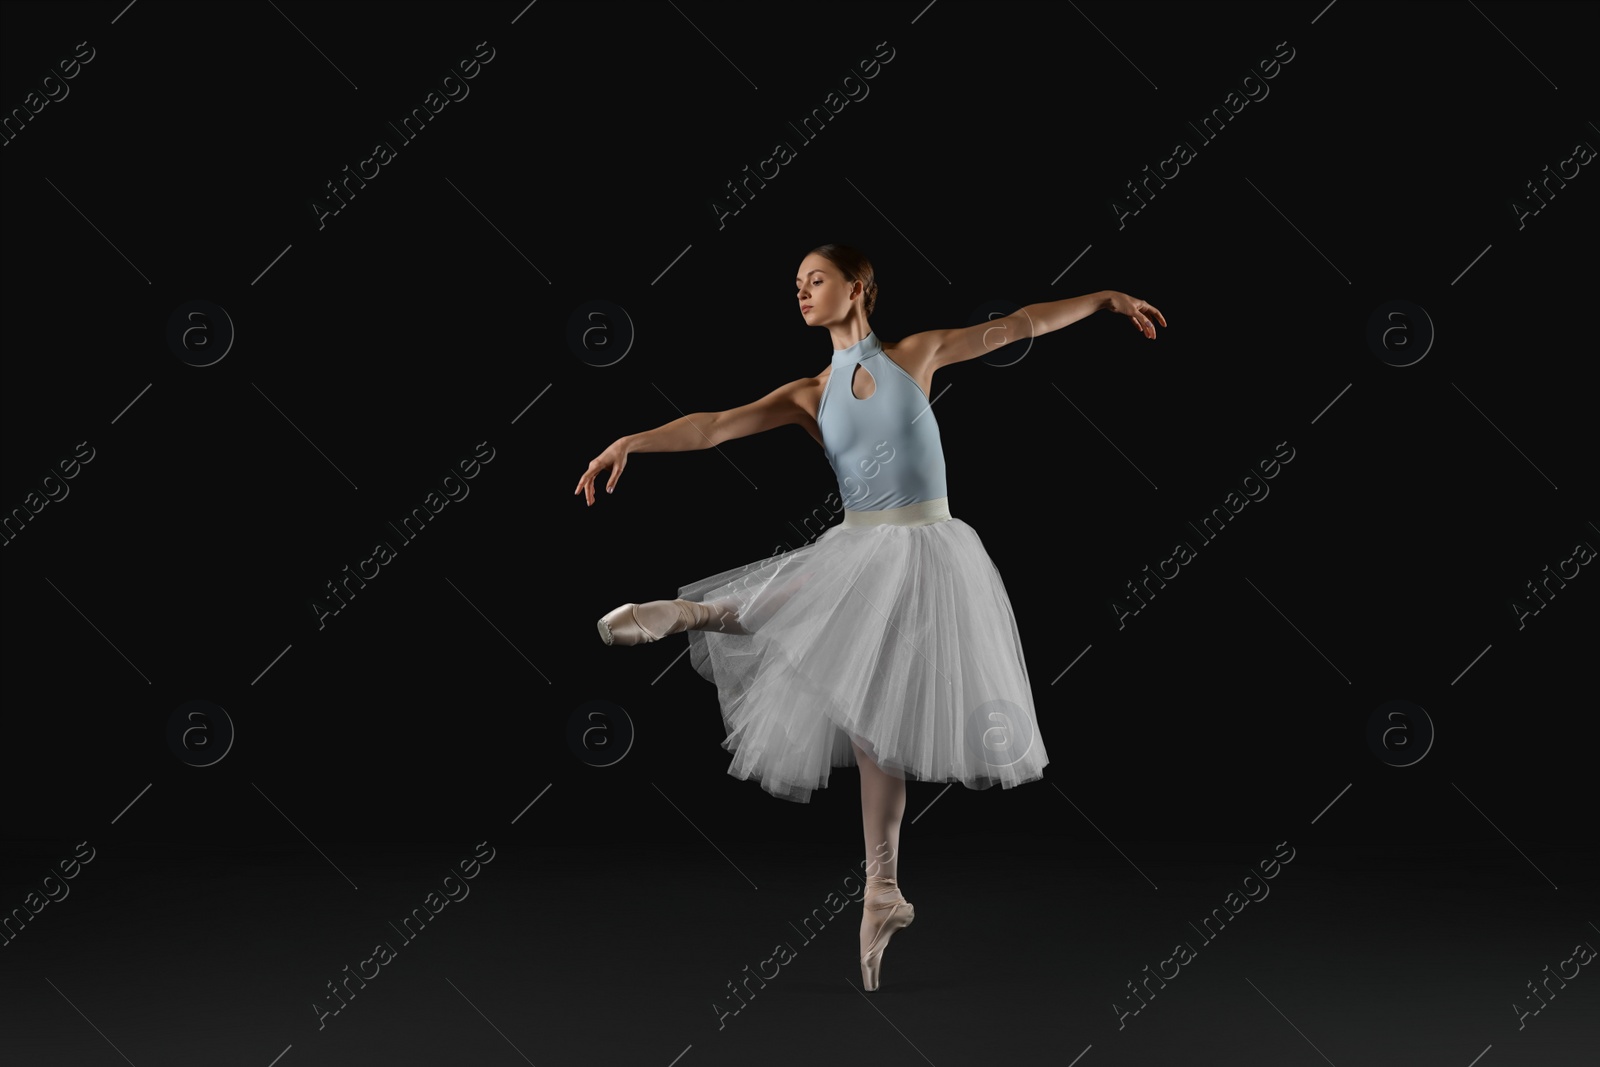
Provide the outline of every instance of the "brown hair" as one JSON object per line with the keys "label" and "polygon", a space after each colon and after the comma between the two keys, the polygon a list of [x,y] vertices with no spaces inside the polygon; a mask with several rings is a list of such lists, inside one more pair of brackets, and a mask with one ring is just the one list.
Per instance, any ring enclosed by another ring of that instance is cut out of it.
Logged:
{"label": "brown hair", "polygon": [[865,314],[870,316],[875,308],[878,290],[871,263],[863,253],[852,246],[829,243],[814,248],[810,254],[820,255],[831,261],[841,272],[846,282],[852,284],[858,280],[862,283]]}

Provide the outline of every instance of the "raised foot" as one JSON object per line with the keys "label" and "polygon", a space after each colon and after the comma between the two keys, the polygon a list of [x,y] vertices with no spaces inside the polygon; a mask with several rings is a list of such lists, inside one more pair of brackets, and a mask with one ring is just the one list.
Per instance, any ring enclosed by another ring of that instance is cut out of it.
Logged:
{"label": "raised foot", "polygon": [[735,613],[725,607],[716,607],[681,599],[651,601],[643,604],[628,603],[620,606],[598,619],[597,627],[602,641],[608,645],[634,645],[653,642],[690,629],[700,629],[739,634],[746,632],[739,626]]}

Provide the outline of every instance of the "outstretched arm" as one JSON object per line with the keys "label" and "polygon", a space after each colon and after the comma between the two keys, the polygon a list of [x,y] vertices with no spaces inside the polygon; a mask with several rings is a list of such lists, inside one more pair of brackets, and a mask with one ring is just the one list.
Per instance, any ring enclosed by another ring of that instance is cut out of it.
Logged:
{"label": "outstretched arm", "polygon": [[586,504],[593,505],[595,481],[601,472],[612,471],[605,487],[606,493],[614,490],[631,452],[676,452],[711,448],[733,439],[751,435],[784,425],[799,423],[821,441],[800,398],[805,391],[816,386],[816,379],[800,379],[781,386],[755,402],[724,411],[691,413],[652,429],[619,438],[589,464],[573,493],[585,495]]}
{"label": "outstretched arm", "polygon": [[1148,339],[1156,337],[1155,322],[1166,328],[1167,323],[1160,311],[1151,304],[1118,291],[1106,290],[1075,297],[1027,305],[1012,314],[967,328],[929,331],[907,337],[903,343],[934,368],[976,358],[1010,343],[1061,329],[1102,310],[1110,310],[1126,316]]}

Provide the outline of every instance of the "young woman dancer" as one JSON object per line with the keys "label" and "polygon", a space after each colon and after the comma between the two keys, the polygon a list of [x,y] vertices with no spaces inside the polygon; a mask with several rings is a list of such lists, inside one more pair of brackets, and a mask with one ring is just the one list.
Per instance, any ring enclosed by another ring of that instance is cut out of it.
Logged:
{"label": "young woman dancer", "polygon": [[819,375],[787,383],[751,404],[715,413],[696,413],[615,441],[589,464],[574,492],[594,504],[596,478],[609,469],[606,492],[614,491],[631,453],[702,449],[784,425],[799,424],[821,444],[838,480],[844,519],[810,544],[682,586],[677,599],[623,604],[598,620],[604,643],[633,646],[686,631],[693,668],[717,686],[734,777],[756,779],[775,797],[806,803],[834,767],[859,766],[868,875],[860,934],[860,963],[864,989],[878,989],[883,950],[894,932],[912,923],[915,911],[898,889],[899,834],[908,779],[1008,788],[1041,778],[1048,759],[1038,728],[1018,630],[1001,578],[973,528],[950,514],[940,430],[930,403],[934,371],[1107,310],[1124,315],[1149,339],[1167,322],[1155,306],[1113,290],[1027,306],[1009,316],[964,329],[933,330],[885,344],[868,324],[879,291],[871,265],[857,249],[829,243],[805,256],[794,283],[802,320],[830,332],[833,359]]}

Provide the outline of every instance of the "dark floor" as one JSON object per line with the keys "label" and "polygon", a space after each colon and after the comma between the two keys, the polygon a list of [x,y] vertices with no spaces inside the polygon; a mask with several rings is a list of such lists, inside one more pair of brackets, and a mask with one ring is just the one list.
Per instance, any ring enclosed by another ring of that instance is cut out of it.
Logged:
{"label": "dark floor", "polygon": [[[1594,850],[1540,850],[1537,868],[1509,846],[1362,848],[1322,846],[1310,825],[1285,847],[1137,845],[1128,859],[1106,847],[1071,856],[1013,841],[956,840],[905,861],[900,874],[918,919],[891,942],[880,991],[863,993],[855,957],[860,905],[803,925],[851,890],[853,854],[757,847],[548,849],[507,837],[480,851],[494,856],[409,943],[394,928],[474,846],[332,847],[338,868],[309,850],[224,848],[229,860],[165,846],[103,846],[79,872],[68,898],[45,907],[4,951],[3,1063],[31,1066],[259,1064],[640,1064],[987,1063],[1354,1065],[1593,1065],[1600,1011],[1582,971],[1520,1025],[1513,1004],[1535,1005],[1525,984],[1564,966],[1578,943],[1598,944]],[[318,1016],[329,981],[361,966],[379,940],[395,951],[337,1015]],[[1208,941],[1195,928],[1240,885],[1259,896]],[[1159,969],[1179,972],[1137,1012],[1127,984]],[[1275,852],[1294,857],[1268,882],[1244,882],[1249,869]],[[773,977],[738,1001],[728,985],[760,970]],[[1163,962],[1180,940],[1194,950],[1185,966]]]}

